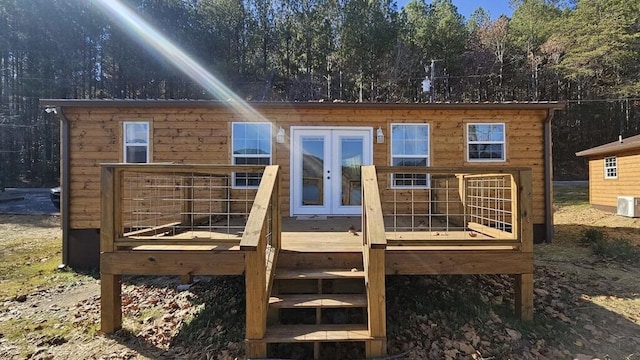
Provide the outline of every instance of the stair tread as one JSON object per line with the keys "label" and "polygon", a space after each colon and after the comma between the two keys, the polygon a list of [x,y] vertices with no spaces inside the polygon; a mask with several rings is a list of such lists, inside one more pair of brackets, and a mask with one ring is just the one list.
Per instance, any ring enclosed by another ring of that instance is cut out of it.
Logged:
{"label": "stair tread", "polygon": [[333,342],[356,341],[364,341],[374,339],[369,334],[367,326],[363,324],[321,324],[317,325],[276,325],[267,327],[266,336],[261,340],[255,340],[260,342],[275,343],[306,342]]}
{"label": "stair tread", "polygon": [[353,269],[278,269],[275,274],[275,279],[328,279],[351,278],[364,278],[364,271]]}
{"label": "stair tread", "polygon": [[272,307],[279,308],[334,308],[363,307],[367,307],[367,299],[365,294],[288,294],[284,295],[271,296],[269,302]]}

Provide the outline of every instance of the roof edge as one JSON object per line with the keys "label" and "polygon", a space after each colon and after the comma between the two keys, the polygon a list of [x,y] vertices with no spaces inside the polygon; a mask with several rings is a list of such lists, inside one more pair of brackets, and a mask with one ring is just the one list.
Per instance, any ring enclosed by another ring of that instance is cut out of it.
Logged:
{"label": "roof edge", "polygon": [[[566,107],[566,102],[523,102],[481,103],[366,103],[344,102],[319,102],[246,102],[252,106],[258,108],[264,107],[277,108],[318,108],[331,106],[340,107],[350,107],[378,109],[385,108],[427,109],[479,109],[490,110],[494,109],[501,110],[560,110]],[[209,107],[226,105],[230,101],[208,100],[176,100],[120,99],[40,99],[40,105],[48,107],[165,107]]]}
{"label": "roof edge", "polygon": [[575,153],[576,156],[580,157],[587,156],[602,155],[619,153],[619,152],[631,150],[640,149],[640,142],[632,142],[634,143],[623,144],[615,147],[611,147],[601,148],[602,147],[610,144],[605,144],[600,146],[588,149]]}

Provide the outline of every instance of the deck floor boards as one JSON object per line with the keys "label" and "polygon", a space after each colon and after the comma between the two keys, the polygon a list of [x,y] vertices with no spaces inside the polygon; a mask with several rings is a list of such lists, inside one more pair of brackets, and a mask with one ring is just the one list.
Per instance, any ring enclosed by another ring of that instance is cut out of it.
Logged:
{"label": "deck floor boards", "polygon": [[[314,217],[300,219],[285,217],[282,222],[281,250],[285,253],[289,252],[302,253],[362,253],[362,242],[361,219],[358,215],[344,217]],[[484,234],[472,231],[454,231],[417,229],[416,231],[386,231],[387,251],[414,251],[418,250],[429,251],[445,251],[450,250],[469,251],[498,250],[502,251],[517,250],[517,244],[511,244],[508,240],[503,243]],[[135,247],[135,250],[170,250],[235,251],[239,250],[238,244],[241,238],[241,232],[236,232],[229,234],[222,232],[211,232],[198,230],[185,232],[176,236],[165,235],[160,237],[148,236],[134,236],[132,243],[138,245],[135,240],[149,241],[144,245]],[[175,245],[168,245],[173,239],[180,242]],[[126,245],[127,241],[123,241],[121,245]]]}

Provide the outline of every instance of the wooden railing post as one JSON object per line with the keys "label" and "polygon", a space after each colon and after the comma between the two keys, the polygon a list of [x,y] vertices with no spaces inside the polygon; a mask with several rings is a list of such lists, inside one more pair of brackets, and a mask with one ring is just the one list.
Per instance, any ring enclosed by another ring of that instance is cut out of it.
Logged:
{"label": "wooden railing post", "polygon": [[[521,246],[520,251],[531,256],[531,265],[533,262],[533,231],[532,218],[533,214],[532,195],[532,174],[531,170],[523,170],[519,172],[518,187],[519,192],[517,197],[518,201],[518,207],[514,214],[518,214],[519,221],[513,223],[519,223],[519,234],[521,241]],[[524,321],[533,321],[533,290],[534,286],[533,281],[533,265],[530,272],[515,275],[515,310],[517,315]]]}
{"label": "wooden railing post", "polygon": [[511,224],[512,228],[511,231],[514,239],[518,239],[522,245],[522,237],[520,232],[522,219],[520,209],[521,205],[520,198],[520,185],[521,183],[520,172],[514,172],[510,174],[510,184],[511,214]]}
{"label": "wooden railing post", "polygon": [[[110,166],[103,166],[101,176],[101,219],[100,242],[101,260],[102,254],[115,251],[115,238],[123,229],[117,227],[121,225],[121,172]],[[104,333],[112,333],[121,328],[122,322],[121,297],[121,274],[109,274],[101,271],[100,277],[101,281],[101,331]]]}
{"label": "wooden railing post", "polygon": [[267,213],[271,207],[272,214],[271,235],[275,243],[270,246],[276,246],[275,252],[279,247],[280,228],[279,199],[277,198],[279,182],[279,166],[272,165],[265,168],[240,244],[240,248],[245,252],[245,277],[246,299],[246,357],[265,358],[267,354],[267,344],[261,341],[266,333],[266,326],[269,291],[272,273],[267,273],[268,260],[276,261],[275,257],[267,258],[267,225]]}
{"label": "wooden railing post", "polygon": [[368,306],[368,324],[370,335],[374,339],[366,342],[365,347],[367,358],[380,357],[386,355],[386,313],[385,268],[386,237],[378,184],[375,166],[362,166],[363,197],[363,259],[365,275]]}
{"label": "wooden railing post", "polygon": [[271,201],[272,203],[272,244],[278,251],[281,247],[281,226],[282,222],[281,205],[281,201],[280,196],[281,192],[280,175],[278,171],[276,178],[276,181]]}
{"label": "wooden railing post", "polygon": [[260,236],[260,241],[255,251],[245,251],[245,276],[246,298],[246,337],[247,341],[246,352],[247,357],[265,358],[267,354],[266,343],[255,341],[263,339],[266,331],[267,302],[268,298],[266,292],[267,287],[266,272],[266,243],[264,227],[263,226]]}

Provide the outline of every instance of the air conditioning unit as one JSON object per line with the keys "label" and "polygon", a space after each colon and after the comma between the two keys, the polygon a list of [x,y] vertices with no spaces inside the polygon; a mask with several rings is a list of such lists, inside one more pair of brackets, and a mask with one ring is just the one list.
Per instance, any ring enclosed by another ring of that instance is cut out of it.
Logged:
{"label": "air conditioning unit", "polygon": [[626,196],[618,196],[617,201],[617,215],[636,218],[636,217],[640,217],[640,197]]}

